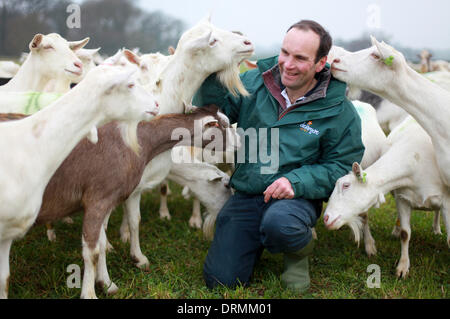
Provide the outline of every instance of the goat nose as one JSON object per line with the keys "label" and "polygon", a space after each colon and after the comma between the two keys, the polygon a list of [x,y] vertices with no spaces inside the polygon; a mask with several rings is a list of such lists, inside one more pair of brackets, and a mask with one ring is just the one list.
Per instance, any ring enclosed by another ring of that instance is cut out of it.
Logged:
{"label": "goat nose", "polygon": [[329,217],[329,215],[324,215],[324,219],[325,225],[328,221]]}
{"label": "goat nose", "polygon": [[82,69],[83,65],[81,62],[76,61],[75,63],[74,61],[74,66],[79,68]]}
{"label": "goat nose", "polygon": [[334,58],[332,63],[339,63],[340,61],[340,59],[339,58],[335,58],[335,60]]}
{"label": "goat nose", "polygon": [[245,45],[252,45],[252,43],[250,41],[246,40],[244,42]]}

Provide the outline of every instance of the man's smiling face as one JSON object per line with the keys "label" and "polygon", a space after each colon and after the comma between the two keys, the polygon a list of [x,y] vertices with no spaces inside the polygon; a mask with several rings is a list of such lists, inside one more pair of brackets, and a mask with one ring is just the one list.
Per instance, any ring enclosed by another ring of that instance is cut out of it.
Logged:
{"label": "man's smiling face", "polygon": [[306,31],[295,28],[292,28],[286,35],[283,42],[278,62],[280,70],[282,84],[290,90],[295,91],[304,88],[304,86],[309,84],[314,77],[316,72],[320,72],[322,68],[319,61],[315,64],[316,55],[320,42],[319,36],[311,30]]}

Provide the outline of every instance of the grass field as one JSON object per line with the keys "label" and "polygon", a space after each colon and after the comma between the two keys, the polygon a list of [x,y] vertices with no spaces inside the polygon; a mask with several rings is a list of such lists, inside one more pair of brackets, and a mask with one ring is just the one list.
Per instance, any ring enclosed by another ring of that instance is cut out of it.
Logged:
{"label": "grass field", "polygon": [[[183,199],[178,185],[171,184],[173,195],[169,198],[168,205],[172,215],[172,221],[160,220],[158,215],[159,199],[157,192],[146,194],[141,202],[142,217],[140,235],[142,250],[151,263],[148,271],[136,268],[129,255],[129,244],[121,243],[119,234],[122,212],[120,207],[111,215],[108,231],[108,238],[114,247],[114,251],[108,254],[107,260],[110,276],[120,289],[116,295],[108,296],[97,288],[98,298],[449,298],[450,280],[449,267],[450,253],[446,243],[445,229],[441,221],[443,235],[433,235],[432,230],[433,213],[413,212],[412,221],[412,238],[410,244],[410,274],[406,279],[396,279],[395,268],[400,256],[400,241],[390,235],[396,219],[394,200],[387,195],[387,202],[380,209],[371,211],[371,229],[377,245],[378,255],[368,259],[362,244],[357,248],[350,230],[346,228],[332,232],[325,230],[321,217],[317,225],[318,240],[310,263],[311,287],[309,293],[301,295],[281,289],[279,277],[283,268],[282,254],[273,255],[265,251],[255,269],[252,284],[246,288],[229,289],[221,287],[211,291],[205,287],[202,277],[202,266],[210,243],[203,239],[201,231],[192,229],[188,225],[192,203]],[[70,264],[78,264],[83,272],[81,249],[81,229],[82,215],[77,215],[73,226],[61,223],[55,225],[57,241],[52,243],[47,240],[43,226],[33,228],[24,238],[13,243],[11,251],[11,273],[9,298],[80,298],[80,289],[67,287],[66,282],[71,273],[65,271]],[[380,265],[381,272],[381,288],[367,288],[367,267],[372,264]]]}

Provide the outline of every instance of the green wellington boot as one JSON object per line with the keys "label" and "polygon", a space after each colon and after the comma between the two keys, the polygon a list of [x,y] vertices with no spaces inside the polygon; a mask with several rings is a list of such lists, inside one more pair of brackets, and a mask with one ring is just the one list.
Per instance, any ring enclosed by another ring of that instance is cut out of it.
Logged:
{"label": "green wellington boot", "polygon": [[308,261],[308,256],[312,253],[314,245],[314,240],[312,239],[305,247],[298,251],[284,254],[284,271],[281,276],[281,282],[283,287],[294,290],[300,293],[302,293],[308,290],[310,286],[310,281]]}

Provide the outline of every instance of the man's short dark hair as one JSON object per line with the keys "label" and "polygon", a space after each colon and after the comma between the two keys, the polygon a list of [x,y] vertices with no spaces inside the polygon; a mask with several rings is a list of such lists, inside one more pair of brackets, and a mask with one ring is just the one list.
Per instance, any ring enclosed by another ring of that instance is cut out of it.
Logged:
{"label": "man's short dark hair", "polygon": [[294,28],[306,31],[310,30],[317,34],[320,38],[320,42],[318,50],[316,56],[315,63],[317,63],[322,57],[327,56],[331,48],[332,44],[332,39],[329,33],[318,23],[314,21],[310,20],[302,20],[290,26],[287,32]]}

